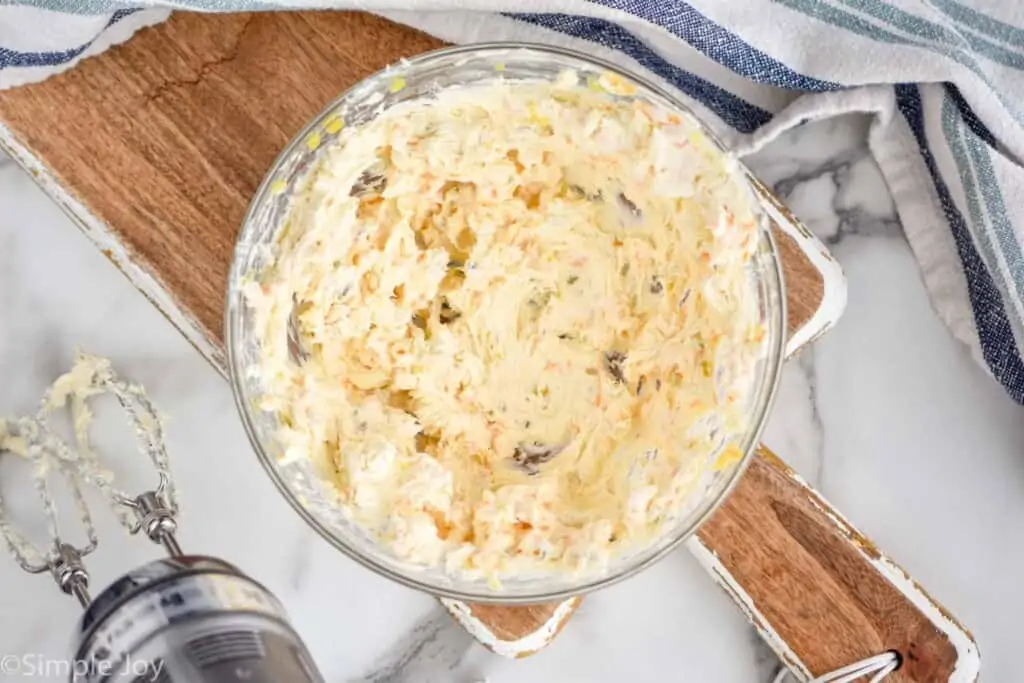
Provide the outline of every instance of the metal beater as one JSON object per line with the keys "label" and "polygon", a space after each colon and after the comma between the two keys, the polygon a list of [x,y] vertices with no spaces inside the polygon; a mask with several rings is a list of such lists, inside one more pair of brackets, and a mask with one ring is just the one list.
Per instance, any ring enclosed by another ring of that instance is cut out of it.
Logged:
{"label": "metal beater", "polygon": [[[76,598],[84,609],[74,635],[74,653],[68,668],[72,683],[223,683],[239,681],[250,683],[319,683],[323,681],[301,639],[288,622],[281,604],[264,587],[225,561],[216,558],[183,554],[176,539],[177,494],[170,473],[159,414],[139,386],[119,380],[107,360],[82,354],[71,371],[57,380],[43,397],[37,415],[0,423],[0,452],[27,458],[33,467],[34,482],[45,509],[51,541],[49,547],[38,548],[12,526],[0,497],[0,536],[24,571],[50,574],[62,591]],[[112,473],[101,465],[87,435],[92,416],[87,399],[98,394],[112,394],[127,413],[141,448],[158,471],[156,488],[131,496],[115,487]],[[98,491],[131,534],[143,533],[166,550],[168,556],[129,571],[92,600],[84,558],[98,547],[97,535],[82,492],[88,487]],[[49,484],[51,476],[61,476],[68,484],[85,529],[87,543],[79,548],[63,541],[58,527],[55,501]],[[69,406],[76,442],[71,446],[48,426],[51,413]]]}

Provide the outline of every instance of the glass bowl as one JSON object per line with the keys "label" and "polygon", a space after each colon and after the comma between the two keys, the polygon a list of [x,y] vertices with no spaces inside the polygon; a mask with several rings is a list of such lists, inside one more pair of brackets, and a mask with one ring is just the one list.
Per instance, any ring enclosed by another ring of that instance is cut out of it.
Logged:
{"label": "glass bowl", "polygon": [[[631,97],[644,97],[669,110],[697,119],[678,98],[664,89],[618,67],[572,51],[525,44],[484,44],[449,48],[421,55],[370,76],[337,98],[289,143],[273,164],[252,201],[239,236],[230,273],[226,312],[226,342],[232,387],[245,429],[264,469],[298,514],[336,548],[378,573],[409,586],[440,596],[479,602],[532,603],[559,599],[605,586],[629,576],[652,564],[690,536],[719,506],[744,471],[762,430],[779,377],[785,334],[785,301],[780,263],[767,221],[745,168],[737,167],[736,180],[750,188],[752,209],[760,222],[760,240],[749,267],[750,280],[756,285],[761,321],[767,330],[765,356],[759,361],[747,416],[748,431],[736,436],[744,457],[719,469],[708,467],[708,475],[653,544],[613,559],[605,572],[598,575],[546,574],[505,580],[495,586],[486,581],[449,575],[439,568],[425,568],[403,562],[343,514],[329,483],[323,482],[310,461],[283,461],[274,435],[278,426],[276,417],[255,407],[262,387],[247,369],[258,361],[260,351],[251,316],[243,297],[241,285],[269,263],[274,239],[289,213],[291,190],[308,175],[341,127],[362,124],[387,107],[414,98],[428,97],[445,87],[493,80],[498,75],[507,80],[553,80],[566,69],[574,69],[584,78],[610,72],[632,82],[638,89]],[[703,125],[705,133],[722,149],[720,141]]]}

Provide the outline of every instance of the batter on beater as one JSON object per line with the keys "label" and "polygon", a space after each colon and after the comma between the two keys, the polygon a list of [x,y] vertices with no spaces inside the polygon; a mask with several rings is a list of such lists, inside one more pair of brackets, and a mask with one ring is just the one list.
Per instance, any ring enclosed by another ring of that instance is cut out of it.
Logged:
{"label": "batter on beater", "polygon": [[708,470],[741,455],[729,435],[742,433],[756,363],[765,350],[765,331],[758,321],[757,292],[746,267],[760,237],[748,190],[737,180],[734,164],[688,119],[632,95],[631,85],[609,74],[582,85],[576,72],[565,72],[554,82],[497,82],[445,89],[433,97],[397,104],[366,124],[345,128],[293,199],[291,214],[276,241],[274,263],[244,288],[261,342],[260,362],[252,369],[264,386],[259,408],[277,414],[284,457],[310,459],[331,479],[344,511],[405,561],[490,580],[548,571],[601,572],[615,555],[644,547],[678,513]]}

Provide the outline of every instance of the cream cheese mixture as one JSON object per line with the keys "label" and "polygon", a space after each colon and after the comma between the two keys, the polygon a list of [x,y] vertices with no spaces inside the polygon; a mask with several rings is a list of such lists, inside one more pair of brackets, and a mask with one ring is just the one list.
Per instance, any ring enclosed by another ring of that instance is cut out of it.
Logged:
{"label": "cream cheese mixture", "polygon": [[632,86],[611,74],[581,85],[575,72],[566,72],[555,82],[504,82],[449,88],[431,98],[397,104],[366,124],[344,128],[294,198],[290,216],[276,242],[273,263],[244,287],[262,347],[256,373],[264,389],[258,408],[278,415],[284,458],[310,459],[330,476],[344,511],[404,561],[491,580],[537,572],[600,572],[615,556],[647,545],[682,508],[708,470],[742,457],[732,438],[743,434],[756,363],[766,346],[755,286],[746,268],[760,237],[749,194],[733,165],[690,119],[630,96]]}

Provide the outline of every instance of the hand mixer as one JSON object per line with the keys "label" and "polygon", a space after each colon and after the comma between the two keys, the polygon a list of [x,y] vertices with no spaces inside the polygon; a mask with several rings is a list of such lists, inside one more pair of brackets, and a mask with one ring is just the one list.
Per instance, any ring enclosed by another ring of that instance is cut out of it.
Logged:
{"label": "hand mixer", "polygon": [[[265,588],[232,565],[217,558],[183,554],[176,539],[177,494],[169,470],[160,418],[140,386],[118,380],[107,360],[85,355],[45,393],[36,416],[0,423],[0,451],[26,457],[33,466],[35,485],[44,505],[51,541],[46,549],[37,548],[12,526],[0,498],[0,534],[22,568],[31,573],[49,572],[63,592],[75,596],[84,609],[74,635],[73,654],[66,668],[73,683],[222,683],[240,681],[251,683],[309,683],[323,681],[300,637],[290,625],[279,601]],[[102,393],[113,395],[128,415],[140,445],[158,471],[159,483],[155,489],[133,496],[116,489],[112,473],[102,467],[87,437],[92,414],[86,399]],[[141,532],[163,547],[169,556],[134,569],[116,580],[95,599],[90,599],[88,575],[82,559],[97,548],[97,535],[83,493],[86,486],[97,490],[132,535]],[[87,544],[77,548],[61,539],[49,477],[59,476],[66,480],[86,531]],[[48,426],[50,413],[69,404],[77,443],[72,447]]]}

